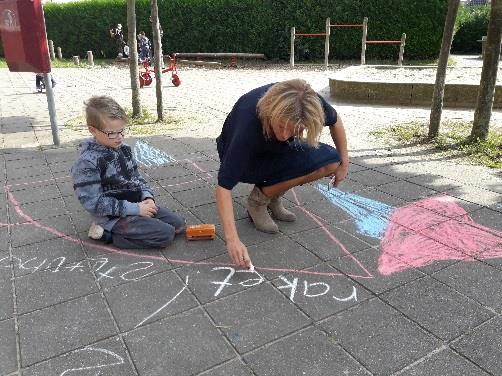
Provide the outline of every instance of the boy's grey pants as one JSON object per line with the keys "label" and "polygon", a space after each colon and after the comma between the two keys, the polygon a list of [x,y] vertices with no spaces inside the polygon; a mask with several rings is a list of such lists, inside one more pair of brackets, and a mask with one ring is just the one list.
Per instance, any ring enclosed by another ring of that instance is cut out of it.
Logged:
{"label": "boy's grey pants", "polygon": [[153,217],[129,216],[120,219],[113,227],[111,231],[114,245],[120,248],[162,248],[167,246],[172,243],[175,235],[183,230],[185,226],[185,220],[167,208],[156,207],[158,208],[157,214]]}

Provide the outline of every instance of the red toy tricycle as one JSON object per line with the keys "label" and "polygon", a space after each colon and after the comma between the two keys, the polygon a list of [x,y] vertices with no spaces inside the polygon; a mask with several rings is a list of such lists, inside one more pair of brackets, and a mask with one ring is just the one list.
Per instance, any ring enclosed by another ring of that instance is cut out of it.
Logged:
{"label": "red toy tricycle", "polygon": [[[143,62],[143,66],[144,70],[139,71],[139,78],[140,88],[143,88],[145,86],[149,86],[152,82],[152,73],[155,73],[155,68],[150,66],[150,59],[145,59]],[[177,74],[176,61],[176,54],[169,55],[169,66],[161,70],[161,74],[169,71],[173,72],[172,73],[171,81],[175,87],[179,86],[181,82]]]}

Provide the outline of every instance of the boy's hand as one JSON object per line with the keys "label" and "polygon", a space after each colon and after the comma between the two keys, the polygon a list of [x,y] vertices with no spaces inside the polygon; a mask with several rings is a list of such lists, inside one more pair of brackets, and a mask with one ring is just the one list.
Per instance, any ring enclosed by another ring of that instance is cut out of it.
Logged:
{"label": "boy's hand", "polygon": [[153,200],[149,198],[139,203],[139,215],[145,217],[153,217],[155,216],[157,212],[157,208]]}

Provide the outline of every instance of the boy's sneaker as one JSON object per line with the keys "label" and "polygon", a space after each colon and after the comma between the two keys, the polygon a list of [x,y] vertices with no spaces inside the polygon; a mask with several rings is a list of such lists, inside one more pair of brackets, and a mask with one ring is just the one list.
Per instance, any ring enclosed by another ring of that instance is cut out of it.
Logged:
{"label": "boy's sneaker", "polygon": [[100,240],[103,236],[104,232],[104,228],[101,226],[93,222],[90,227],[88,233],[88,237],[95,240]]}

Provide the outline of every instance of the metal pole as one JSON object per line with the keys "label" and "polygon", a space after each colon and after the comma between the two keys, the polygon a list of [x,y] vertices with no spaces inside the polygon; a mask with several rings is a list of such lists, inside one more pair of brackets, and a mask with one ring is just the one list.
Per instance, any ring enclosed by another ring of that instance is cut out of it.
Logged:
{"label": "metal pole", "polygon": [[54,145],[59,146],[60,144],[57,121],[56,111],[54,97],[52,87],[52,81],[50,73],[44,73],[43,75],[46,91],[47,100],[50,119],[51,124],[51,128],[53,140]]}
{"label": "metal pole", "polygon": [[363,28],[362,41],[361,60],[361,65],[365,65],[365,60],[366,44],[367,36],[368,22],[368,18],[366,17],[364,17],[363,22]]}
{"label": "metal pole", "polygon": [[399,52],[398,65],[402,67],[403,61],[404,50],[406,38],[406,33],[403,33],[401,39],[400,49]]}
{"label": "metal pole", "polygon": [[290,50],[290,66],[293,67],[294,67],[294,51],[295,33],[295,27],[292,27],[291,29],[291,33]]}
{"label": "metal pole", "polygon": [[325,67],[328,68],[329,62],[329,50],[330,44],[329,46],[330,40],[330,18],[327,18],[326,21],[326,30],[325,49]]}

